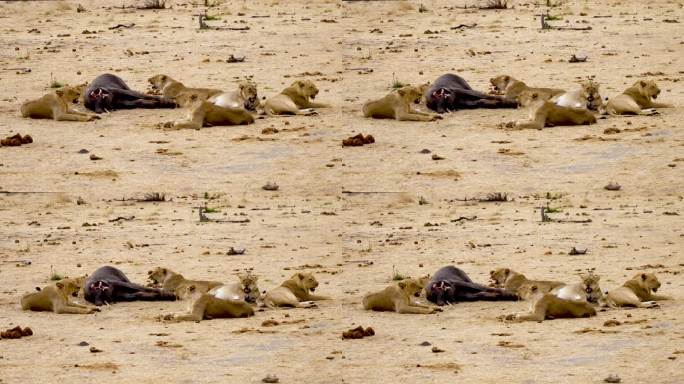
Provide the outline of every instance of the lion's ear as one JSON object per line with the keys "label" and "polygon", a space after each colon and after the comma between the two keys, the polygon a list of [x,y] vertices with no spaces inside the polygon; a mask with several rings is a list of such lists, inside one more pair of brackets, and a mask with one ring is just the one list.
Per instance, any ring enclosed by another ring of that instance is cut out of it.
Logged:
{"label": "lion's ear", "polygon": [[62,282],[58,282],[57,281],[56,286],[58,289],[62,289],[64,288],[64,284]]}
{"label": "lion's ear", "polygon": [[648,279],[647,278],[647,275],[644,273],[641,274],[641,279],[644,280]]}
{"label": "lion's ear", "polygon": [[62,89],[58,89],[54,92],[59,96],[60,96],[60,97],[64,95],[64,91]]}
{"label": "lion's ear", "polygon": [[305,85],[303,81],[299,80],[296,82],[297,86],[302,87],[306,86]]}
{"label": "lion's ear", "polygon": [[303,280],[305,277],[303,273],[297,273],[297,277],[301,280]]}
{"label": "lion's ear", "polygon": [[405,90],[401,89],[399,89],[398,92],[399,95],[403,96],[407,95],[406,94]]}
{"label": "lion's ear", "polygon": [[646,87],[647,84],[646,81],[641,80],[639,83],[641,87]]}
{"label": "lion's ear", "polygon": [[401,289],[405,289],[406,287],[406,283],[404,281],[400,281],[398,284],[398,285]]}
{"label": "lion's ear", "polygon": [[511,270],[508,268],[504,268],[504,270],[503,270],[506,275],[507,275],[511,273]]}
{"label": "lion's ear", "polygon": [[196,290],[196,286],[194,285],[189,285],[191,286],[187,286],[189,287],[187,288],[189,292],[192,292]]}

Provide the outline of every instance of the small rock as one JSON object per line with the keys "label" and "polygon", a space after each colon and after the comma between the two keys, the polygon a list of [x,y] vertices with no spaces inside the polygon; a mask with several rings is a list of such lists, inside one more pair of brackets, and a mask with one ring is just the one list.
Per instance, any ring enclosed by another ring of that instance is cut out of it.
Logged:
{"label": "small rock", "polygon": [[444,352],[446,351],[438,347],[434,346],[433,346],[431,350],[434,353],[439,353]]}
{"label": "small rock", "polygon": [[419,151],[419,153],[424,154],[428,154],[432,152],[428,149],[421,149],[423,150]]}
{"label": "small rock", "polygon": [[445,158],[436,154],[433,154],[431,158],[436,161],[445,159]]}
{"label": "small rock", "polygon": [[85,341],[82,341],[76,345],[81,346],[88,346],[89,344],[89,343]]}
{"label": "small rock", "polygon": [[92,347],[92,345],[89,349],[90,352],[93,353],[98,353],[103,352],[103,351],[95,347]]}
{"label": "small rock", "polygon": [[609,383],[619,383],[621,382],[621,378],[616,374],[612,374],[605,378],[604,377],[604,382]]}
{"label": "small rock", "polygon": [[279,383],[279,378],[275,375],[269,374],[261,380],[264,383]]}
{"label": "small rock", "polygon": [[81,149],[76,153],[82,154],[86,154],[90,152],[86,149]]}
{"label": "small rock", "polygon": [[269,181],[263,186],[262,187],[263,190],[272,191],[276,191],[280,188],[279,187],[275,182],[271,182]]}
{"label": "small rock", "polygon": [[605,186],[604,187],[605,190],[615,191],[619,191],[621,189],[621,185],[617,183],[613,182],[611,182]]}
{"label": "small rock", "polygon": [[89,158],[91,159],[89,160],[95,161],[100,160],[103,158],[101,157],[100,157],[94,154],[91,154]]}
{"label": "small rock", "polygon": [[421,346],[430,346],[431,344],[431,343],[427,341],[423,341],[423,342],[418,345]]}

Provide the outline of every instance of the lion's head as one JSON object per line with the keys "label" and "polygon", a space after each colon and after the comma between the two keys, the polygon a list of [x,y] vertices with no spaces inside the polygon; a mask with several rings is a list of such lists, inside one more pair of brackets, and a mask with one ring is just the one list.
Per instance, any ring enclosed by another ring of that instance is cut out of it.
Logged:
{"label": "lion's head", "polygon": [[505,284],[510,275],[514,273],[511,269],[507,268],[499,268],[494,270],[490,271],[490,278],[492,282],[494,287],[504,287]]}
{"label": "lion's head", "polygon": [[525,90],[518,95],[516,99],[520,107],[528,107],[537,102],[543,99],[537,91]]}
{"label": "lion's head", "polygon": [[177,104],[181,107],[196,107],[198,103],[204,102],[206,99],[206,94],[194,92],[185,91],[180,93],[174,99]]}
{"label": "lion's head", "polygon": [[400,96],[401,98],[405,100],[409,103],[419,104],[423,96],[423,92],[419,88],[412,86],[405,86],[400,88],[396,91]]}
{"label": "lion's head", "polygon": [[167,277],[168,276],[172,273],[171,271],[165,268],[161,267],[158,267],[154,269],[149,271],[148,272],[148,280],[150,280],[151,281],[153,285],[161,285]]}
{"label": "lion's head", "polygon": [[258,277],[248,272],[245,273],[239,273],[238,276],[241,287],[244,293],[245,301],[252,303],[256,302],[261,296],[259,289],[257,285]]}
{"label": "lion's head", "polygon": [[317,288],[319,284],[315,277],[314,277],[312,273],[303,273],[295,273],[292,277],[292,279],[296,280],[298,286],[304,290],[308,292],[309,291],[313,292]]}
{"label": "lion's head", "polygon": [[55,90],[56,95],[66,103],[78,103],[81,94],[86,87],[81,88],[81,86],[74,87],[68,86],[64,86]]}
{"label": "lion's head", "polygon": [[315,99],[315,98],[319,92],[318,88],[315,85],[312,81],[308,80],[297,80],[290,86],[295,88],[300,95],[307,99]]}
{"label": "lion's head", "polygon": [[632,280],[637,282],[637,285],[642,288],[649,292],[656,292],[660,288],[661,284],[658,279],[654,274],[650,273],[640,273],[633,276]]}
{"label": "lion's head", "polygon": [[244,101],[244,108],[247,110],[254,111],[259,104],[257,90],[257,85],[253,81],[245,80],[239,83],[239,91],[241,96]]}
{"label": "lion's head", "polygon": [[65,278],[60,280],[55,283],[56,288],[60,291],[66,296],[72,295],[70,296],[76,297],[83,286],[85,281],[85,277],[81,277],[77,278]]}
{"label": "lion's head", "polygon": [[166,75],[160,74],[159,74],[149,78],[148,81],[154,89],[158,90],[162,90],[168,83],[175,82],[175,80]]}
{"label": "lion's head", "polygon": [[656,99],[661,92],[659,88],[654,81],[650,80],[641,80],[634,83],[633,87],[637,88],[640,94],[649,99]]}
{"label": "lion's head", "polygon": [[586,274],[580,274],[581,282],[582,287],[586,294],[587,301],[592,303],[596,303],[603,298],[603,293],[599,285],[600,276],[596,275],[590,272]]}
{"label": "lion's head", "polygon": [[599,84],[591,80],[587,80],[580,83],[580,94],[581,98],[587,102],[586,106],[588,110],[598,111],[603,105],[602,99],[599,90]]}
{"label": "lion's head", "polygon": [[508,75],[500,75],[490,79],[490,82],[492,86],[493,86],[495,91],[500,92],[505,92],[509,85],[518,80]]}
{"label": "lion's head", "polygon": [[419,282],[414,279],[409,278],[402,280],[397,283],[398,287],[409,297],[413,296],[418,297],[423,289],[423,286]]}

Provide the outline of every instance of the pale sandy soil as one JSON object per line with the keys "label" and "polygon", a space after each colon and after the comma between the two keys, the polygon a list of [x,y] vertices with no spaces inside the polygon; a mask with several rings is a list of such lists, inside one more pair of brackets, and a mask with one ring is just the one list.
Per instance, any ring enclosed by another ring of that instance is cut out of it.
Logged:
{"label": "pale sandy soil", "polygon": [[[209,24],[227,27],[251,26],[249,31],[218,30],[198,31],[191,16],[205,8],[175,1],[171,10],[153,11],[113,8],[133,1],[83,1],[88,12],[76,13],[76,2],[0,3],[2,46],[0,53],[0,134],[30,133],[36,141],[29,146],[0,148],[0,190],[56,193],[0,195],[0,326],[32,326],[34,337],[0,341],[0,383],[99,382],[257,383],[270,372],[284,383],[434,383],[438,382],[597,383],[614,372],[626,383],[681,383],[684,333],[682,294],[684,262],[684,131],[682,1],[571,1],[550,11],[564,18],[554,25],[593,26],[591,31],[540,31],[535,15],[546,9],[532,4],[505,11],[461,10],[462,1],[424,2],[429,11],[419,14],[417,2],[233,1],[208,10],[222,18]],[[184,310],[186,302],[115,304],[94,315],[64,315],[20,311],[19,297],[48,282],[51,270],[71,276],[89,273],[103,264],[115,264],[135,281],[143,282],[149,269],[162,265],[194,278],[233,281],[235,271],[253,267],[263,289],[274,287],[298,269],[315,272],[321,284],[319,292],[335,297],[316,309],[264,311],[249,319],[166,325],[155,320],[158,314]],[[360,104],[388,92],[393,72],[400,81],[416,83],[433,79],[446,72],[460,73],[477,89],[487,90],[489,77],[506,72],[533,85],[572,88],[588,74],[602,84],[603,97],[615,95],[641,77],[655,79],[663,90],[660,99],[676,106],[655,117],[609,117],[592,126],[509,132],[497,128],[498,123],[523,118],[524,110],[460,111],[431,124],[362,119]],[[184,110],[121,110],[89,124],[21,119],[20,102],[46,93],[51,78],[76,85],[103,72],[117,73],[136,89],[145,90],[147,77],[163,72],[190,85],[234,89],[236,79],[253,75],[262,95],[272,95],[298,77],[314,79],[321,90],[319,99],[334,105],[316,117],[266,118],[250,126],[167,132],[155,128],[156,123],[183,118]],[[604,290],[615,288],[638,271],[655,272],[663,283],[661,291],[676,298],[654,309],[604,311],[593,318],[518,324],[501,324],[497,316],[527,309],[528,302],[458,304],[432,316],[364,312],[359,305],[363,294],[386,287],[394,269],[411,276],[432,273],[445,264],[459,264],[475,281],[487,282],[489,270],[506,265],[532,277],[574,282],[577,272],[595,267]],[[199,223],[193,208],[204,204],[221,209],[214,219],[250,219],[248,223]],[[341,148],[341,139],[359,132],[375,135],[376,144],[360,148]],[[375,328],[375,337],[342,342],[340,332],[358,324]],[[541,223],[537,206],[560,208],[554,219],[591,219],[591,223]],[[513,201],[502,203],[461,202],[497,191],[508,193]],[[128,201],[149,192],[165,192],[172,200],[163,204]],[[590,56],[587,64],[567,64],[572,53]],[[226,256],[229,246],[246,247],[245,256]],[[266,319],[295,321],[270,328],[260,325]],[[231,53],[248,59],[242,64],[222,63]],[[262,191],[261,186],[271,180],[281,185],[278,192]],[[589,248],[588,255],[568,256],[572,246]],[[602,189],[611,180],[624,186],[618,193]],[[78,150],[86,149],[104,159],[94,162]],[[446,159],[437,161],[419,151],[426,148]],[[454,25],[474,23],[475,29],[451,30]],[[267,126],[282,130],[273,136],[260,133]],[[132,29],[110,30],[114,25],[136,23]],[[624,323],[616,328],[603,326],[611,318]],[[81,340],[104,351],[91,354]],[[433,354],[423,340],[446,351]],[[342,191],[394,192],[349,195]],[[131,221],[109,222],[120,216],[136,216]],[[617,134],[603,134],[610,126],[623,130]],[[32,68],[29,74],[15,74],[18,67]],[[16,260],[30,260],[32,265],[19,267]]]}

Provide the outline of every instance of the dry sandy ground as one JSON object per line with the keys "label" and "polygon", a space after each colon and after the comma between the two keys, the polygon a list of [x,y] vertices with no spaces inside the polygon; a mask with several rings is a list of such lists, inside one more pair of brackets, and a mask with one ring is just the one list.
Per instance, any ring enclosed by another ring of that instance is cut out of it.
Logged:
{"label": "dry sandy ground", "polygon": [[[0,134],[30,133],[36,141],[29,146],[0,148],[0,190],[44,193],[0,194],[0,323],[3,329],[18,324],[34,328],[34,337],[0,341],[0,383],[101,381],[255,383],[271,372],[283,383],[479,382],[542,383],[597,383],[615,373],[625,382],[681,383],[684,336],[683,272],[684,113],[682,1],[570,1],[549,11],[563,17],[553,25],[592,27],[591,31],[541,30],[534,16],[547,8],[531,4],[504,11],[463,10],[463,1],[424,2],[429,12],[418,13],[418,2],[233,1],[207,10],[221,18],[209,24],[250,30],[198,30],[192,16],[205,8],[174,1],[172,10],[154,11],[114,8],[133,1],[82,1],[88,12],[76,13],[76,2],[0,3],[2,25]],[[595,76],[605,96],[616,95],[640,77],[655,79],[663,90],[660,99],[678,106],[653,117],[609,117],[592,126],[509,132],[497,128],[498,123],[523,118],[524,110],[460,111],[431,124],[362,119],[361,102],[387,93],[393,76],[411,84],[431,80],[446,72],[460,73],[477,89],[488,89],[488,78],[505,72],[535,85],[572,88],[587,75]],[[64,315],[20,311],[19,298],[49,280],[51,270],[74,277],[106,264],[116,265],[135,281],[143,282],[149,269],[162,265],[194,278],[234,281],[234,272],[253,267],[263,289],[274,287],[296,270],[313,271],[321,282],[319,291],[335,298],[313,309],[263,311],[248,319],[165,325],[154,319],[159,314],[185,310],[186,303],[116,303],[93,315]],[[655,272],[663,283],[661,291],[676,298],[655,309],[605,311],[592,318],[508,325],[496,320],[499,315],[525,310],[529,303],[465,303],[427,316],[364,312],[360,307],[361,295],[388,285],[393,269],[412,277],[432,272],[446,264],[456,264],[484,284],[491,268],[509,266],[531,277],[575,282],[577,272],[595,267],[604,290],[614,288],[639,271]],[[147,77],[163,72],[190,85],[234,89],[236,79],[253,76],[262,95],[272,95],[298,77],[312,78],[322,91],[318,99],[335,105],[314,117],[266,118],[250,126],[167,132],[154,125],[184,117],[183,110],[139,110],[114,112],[93,123],[74,123],[21,119],[18,110],[22,101],[45,94],[51,79],[74,84],[90,80],[102,72],[118,73],[134,88],[145,90]],[[341,139],[360,132],[376,136],[375,145],[342,149]],[[375,337],[341,341],[341,332],[358,324],[375,328]],[[194,207],[205,205],[219,210],[210,217],[246,223],[200,223]],[[584,220],[589,223],[540,222],[539,206],[561,209],[553,219]],[[464,200],[504,191],[513,201],[498,204]],[[131,200],[150,192],[164,192],[172,201],[144,204]],[[573,53],[590,56],[587,64],[566,63]],[[271,180],[281,185],[278,192],[262,191],[261,186]],[[244,256],[225,255],[230,246],[246,247]],[[225,64],[229,54],[248,57],[245,63]],[[617,193],[602,189],[611,180],[624,186]],[[572,246],[589,248],[587,255],[567,255]],[[288,322],[272,328],[260,325],[266,319]],[[103,351],[96,354],[77,344],[82,340]],[[434,162],[424,147],[446,159]],[[104,159],[91,162],[84,148]],[[424,340],[446,351],[434,354]],[[616,327],[603,326],[611,318],[623,323]],[[276,134],[261,134],[268,126],[281,130]],[[349,195],[342,191],[386,192]],[[455,26],[474,23],[475,28],[450,29]],[[16,74],[20,66],[32,69],[28,74]],[[135,22],[131,29],[108,28]],[[603,133],[612,126],[622,131],[616,134]]]}

